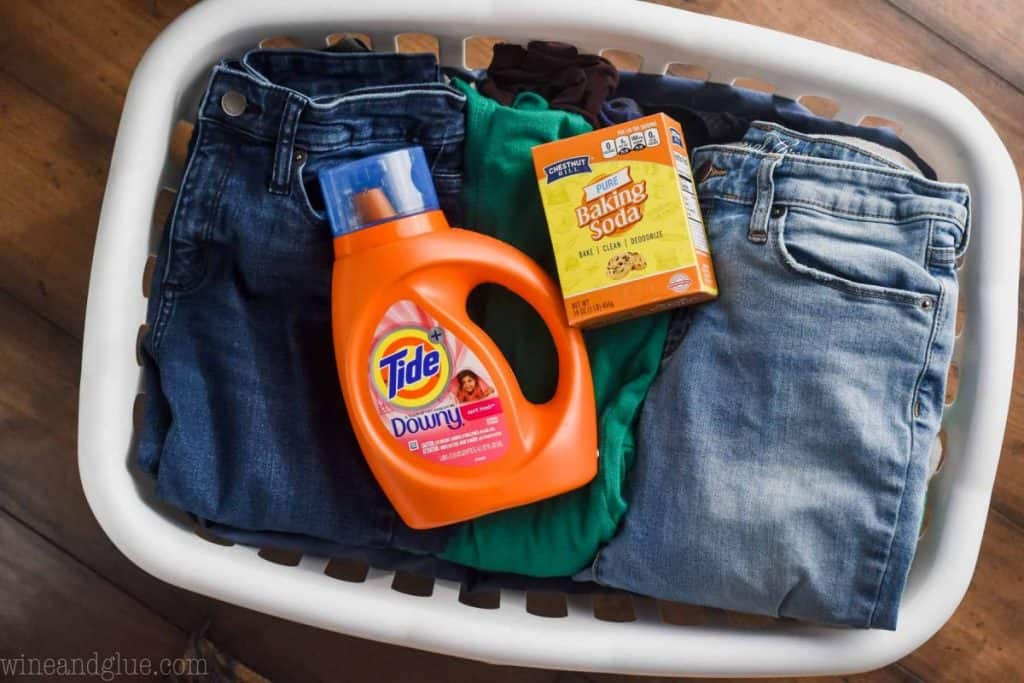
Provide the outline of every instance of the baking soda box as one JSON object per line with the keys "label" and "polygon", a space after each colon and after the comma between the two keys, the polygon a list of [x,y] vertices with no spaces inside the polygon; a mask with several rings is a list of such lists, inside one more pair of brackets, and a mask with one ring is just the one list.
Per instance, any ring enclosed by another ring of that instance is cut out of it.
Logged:
{"label": "baking soda box", "polygon": [[655,114],[619,125],[534,147],[532,154],[557,265],[561,287],[570,324],[577,327],[591,327],[716,298],[718,290],[688,158],[679,124],[663,114]]}

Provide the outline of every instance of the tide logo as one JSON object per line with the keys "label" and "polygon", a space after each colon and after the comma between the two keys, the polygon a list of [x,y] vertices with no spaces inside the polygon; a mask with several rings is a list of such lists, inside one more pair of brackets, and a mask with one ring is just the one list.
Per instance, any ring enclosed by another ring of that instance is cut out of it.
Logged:
{"label": "tide logo", "polygon": [[438,327],[429,330],[418,327],[403,327],[390,332],[379,341],[372,352],[370,370],[371,379],[381,397],[394,406],[409,409],[425,407],[438,399],[448,386],[451,370],[449,356],[443,341],[443,333]]}

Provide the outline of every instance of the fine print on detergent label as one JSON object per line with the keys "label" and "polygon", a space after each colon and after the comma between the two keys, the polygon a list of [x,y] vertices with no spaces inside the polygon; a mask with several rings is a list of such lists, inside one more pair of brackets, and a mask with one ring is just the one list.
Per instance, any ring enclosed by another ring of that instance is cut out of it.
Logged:
{"label": "fine print on detergent label", "polygon": [[718,292],[688,158],[679,124],[661,113],[612,127],[535,147],[532,153],[570,324],[585,328],[714,298]]}
{"label": "fine print on detergent label", "polygon": [[376,410],[390,434],[404,445],[409,453],[444,465],[473,466],[500,458],[508,448],[507,427],[501,400],[488,372],[473,352],[412,301],[400,300],[390,307],[375,330],[368,371]]}

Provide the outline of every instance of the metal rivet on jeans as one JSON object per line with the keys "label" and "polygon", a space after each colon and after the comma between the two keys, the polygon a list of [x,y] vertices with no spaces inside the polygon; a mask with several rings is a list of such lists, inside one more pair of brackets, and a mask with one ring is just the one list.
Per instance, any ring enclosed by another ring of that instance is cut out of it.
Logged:
{"label": "metal rivet on jeans", "polygon": [[235,117],[239,116],[244,113],[247,105],[247,101],[244,95],[237,91],[233,90],[226,91],[221,99],[221,105],[223,110],[228,116]]}
{"label": "metal rivet on jeans", "polygon": [[301,163],[305,160],[306,156],[304,152],[300,150],[296,150],[293,157],[295,162]]}
{"label": "metal rivet on jeans", "polygon": [[780,205],[773,205],[771,209],[770,214],[771,218],[776,219],[780,218],[784,215],[785,211],[785,207]]}
{"label": "metal rivet on jeans", "polygon": [[932,308],[933,304],[932,300],[929,298],[925,298],[921,300],[920,305],[923,310],[929,310]]}

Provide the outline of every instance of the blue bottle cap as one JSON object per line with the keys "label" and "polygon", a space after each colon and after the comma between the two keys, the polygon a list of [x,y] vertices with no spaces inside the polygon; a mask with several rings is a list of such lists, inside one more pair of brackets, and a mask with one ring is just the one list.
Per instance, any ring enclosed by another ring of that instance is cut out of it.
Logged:
{"label": "blue bottle cap", "polygon": [[335,237],[391,220],[438,209],[439,203],[422,147],[416,146],[375,155],[354,161],[322,167],[318,174],[332,231]]}

